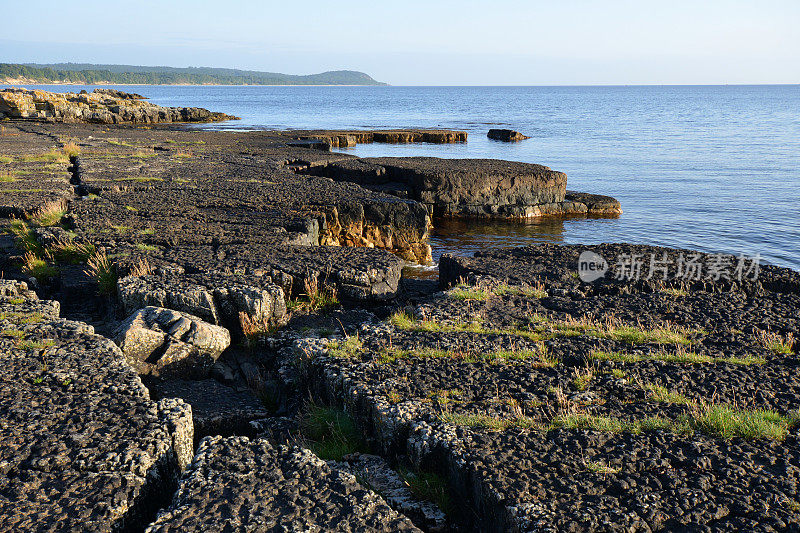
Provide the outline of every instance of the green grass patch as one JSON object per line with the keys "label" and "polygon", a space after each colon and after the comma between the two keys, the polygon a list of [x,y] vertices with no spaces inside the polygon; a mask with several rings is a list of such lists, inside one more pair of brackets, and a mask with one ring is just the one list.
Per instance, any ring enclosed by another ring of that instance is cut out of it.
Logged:
{"label": "green grass patch", "polygon": [[155,182],[163,182],[165,179],[158,177],[128,177],[124,178],[119,178],[114,181],[129,182],[136,182],[140,183]]}
{"label": "green grass patch", "polygon": [[503,284],[494,289],[494,294],[498,296],[510,295],[523,296],[540,299],[547,297],[547,293],[543,288],[524,286],[516,286],[512,287],[508,285]]}
{"label": "green grass patch", "polygon": [[57,277],[59,273],[59,269],[54,265],[43,259],[37,257],[30,253],[26,253],[23,260],[22,271],[26,274],[35,278],[40,282],[47,282]]}
{"label": "green grass patch", "polygon": [[24,337],[25,333],[22,331],[14,329],[6,329],[2,331],[2,336],[7,337],[15,338],[16,339],[20,339]]}
{"label": "green grass patch", "polygon": [[301,430],[308,446],[316,455],[325,460],[335,460],[340,461],[344,455],[357,452],[366,452],[367,448],[352,418],[342,410],[333,407],[321,406],[312,403],[306,405],[301,423]]}
{"label": "green grass patch", "polygon": [[10,156],[0,156],[0,163],[4,164],[8,164],[13,162],[14,160],[14,158]]}
{"label": "green grass patch", "polygon": [[[729,405],[715,404],[694,405],[690,403],[694,407],[691,411],[675,420],[670,420],[659,417],[652,417],[636,420],[623,420],[618,418],[576,413],[560,415],[551,420],[549,429],[581,429],[615,433],[628,432],[637,434],[650,431],[662,430],[685,435],[696,432],[725,439],[736,437],[752,440],[763,439],[782,441],[800,417],[796,412],[786,417],[774,411],[759,409],[754,410],[738,409]],[[683,396],[675,397],[667,397],[687,401]]]}
{"label": "green grass patch", "polygon": [[673,352],[659,352],[648,354],[638,354],[618,352],[598,351],[593,351],[590,355],[590,359],[597,361],[608,361],[622,363],[636,363],[644,361],[660,361],[668,363],[691,364],[714,364],[723,363],[741,365],[745,365],[766,364],[766,359],[754,356],[748,356],[741,358],[732,357],[716,358],[706,355],[683,351],[679,351]]}
{"label": "green grass patch", "polygon": [[17,347],[24,350],[29,351],[39,351],[45,349],[54,345],[56,341],[49,339],[38,341],[31,341],[23,340],[17,343]]}
{"label": "green grass patch", "polygon": [[528,417],[523,416],[504,418],[478,413],[456,414],[458,413],[441,413],[438,418],[443,422],[458,426],[487,429],[495,431],[502,431],[512,427],[519,428],[536,428],[540,427],[536,421]]}
{"label": "green grass patch", "polygon": [[664,294],[676,297],[684,297],[688,296],[688,292],[684,290],[675,288],[666,288],[659,291]]}
{"label": "green grass patch", "polygon": [[588,471],[604,475],[609,475],[618,474],[621,470],[621,466],[613,467],[608,464],[608,463],[600,461],[584,460],[584,466]]}
{"label": "green grass patch", "polygon": [[680,393],[670,390],[663,386],[654,384],[642,384],[642,387],[646,390],[650,392],[650,398],[654,401],[664,403],[683,405],[692,405],[693,401],[687,397]]}
{"label": "green grass patch", "polygon": [[138,249],[145,252],[154,252],[159,250],[159,246],[151,245],[143,243],[137,243],[136,245],[137,249]]}
{"label": "green grass patch", "polygon": [[348,336],[344,341],[333,341],[328,344],[328,354],[333,357],[342,358],[354,358],[360,356],[363,352],[363,344],[357,334],[352,336]]}
{"label": "green grass patch", "polygon": [[788,430],[797,420],[797,415],[783,416],[774,411],[761,409],[751,410],[741,410],[728,405],[710,405],[700,407],[686,419],[692,427],[701,432],[727,439],[738,437],[752,440],[757,439],[783,440],[788,434]]}
{"label": "green grass patch", "polygon": [[445,514],[452,515],[453,507],[446,480],[442,477],[434,473],[426,472],[417,472],[417,473],[401,470],[399,474],[408,487],[412,494],[418,499],[435,503]]}
{"label": "green grass patch", "polygon": [[474,287],[464,286],[457,286],[447,292],[448,298],[465,301],[487,301],[491,295],[491,292],[487,290]]}

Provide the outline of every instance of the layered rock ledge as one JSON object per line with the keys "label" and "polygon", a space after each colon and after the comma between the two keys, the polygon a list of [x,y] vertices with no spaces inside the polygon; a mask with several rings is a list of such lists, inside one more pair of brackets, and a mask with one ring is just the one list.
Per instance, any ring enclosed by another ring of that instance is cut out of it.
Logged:
{"label": "layered rock ledge", "polygon": [[400,144],[418,143],[447,144],[467,142],[468,132],[460,131],[435,129],[427,130],[415,129],[411,130],[351,130],[347,131],[341,130],[330,131],[326,130],[302,131],[293,130],[281,133],[304,143],[309,147],[326,150],[333,148],[340,148],[351,147],[361,144],[377,143]]}
{"label": "layered rock ledge", "polygon": [[430,157],[378,158],[356,158],[344,159],[310,167],[303,172],[342,181],[353,182],[369,189],[416,200],[424,204],[433,217],[532,218],[551,215],[587,214],[592,215],[617,215],[622,212],[619,202],[610,197],[566,191],[567,175],[541,165],[489,159],[445,159]]}
{"label": "layered rock ledge", "polygon": [[232,120],[236,117],[195,107],[163,107],[148,102],[143,97],[110,89],[96,89],[91,93],[54,93],[38,90],[30,90],[21,88],[0,89],[0,117],[58,122],[116,124],[128,123],[139,124],[188,122],[206,122]]}

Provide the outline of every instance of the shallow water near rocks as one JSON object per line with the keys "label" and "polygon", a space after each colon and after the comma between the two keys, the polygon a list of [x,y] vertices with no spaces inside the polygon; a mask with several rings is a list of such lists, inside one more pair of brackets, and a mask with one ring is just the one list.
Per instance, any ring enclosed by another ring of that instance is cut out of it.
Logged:
{"label": "shallow water near rocks", "polygon": [[[470,253],[480,249],[545,241],[572,243],[630,242],[750,255],[760,254],[763,261],[800,269],[800,225],[797,221],[800,187],[800,85],[779,86],[458,87],[281,87],[241,86],[119,86],[123,90],[140,93],[161,105],[198,106],[243,117],[241,121],[201,126],[218,129],[273,129],[306,128],[357,129],[420,127],[460,129],[469,132],[469,142],[457,145],[359,145],[345,151],[360,156],[417,156],[497,158],[543,164],[569,174],[568,189],[614,196],[620,200],[625,213],[617,219],[544,220],[525,224],[440,224],[431,240],[435,258],[443,252]],[[505,143],[486,139],[487,130],[494,127],[517,129],[532,138],[518,143]],[[50,91],[78,91],[85,87],[74,86],[40,86]]]}

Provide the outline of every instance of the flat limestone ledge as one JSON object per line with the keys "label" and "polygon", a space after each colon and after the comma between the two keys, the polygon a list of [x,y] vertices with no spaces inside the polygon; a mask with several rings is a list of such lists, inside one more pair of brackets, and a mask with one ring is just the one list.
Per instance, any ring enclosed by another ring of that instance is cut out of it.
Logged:
{"label": "flat limestone ledge", "polygon": [[193,454],[192,410],[180,400],[151,401],[147,390],[112,341],[94,334],[91,325],[56,318],[58,306],[37,299],[24,283],[0,279],[0,461],[0,513],[5,531],[112,531],[141,528],[171,491]]}
{"label": "flat limestone ledge", "polygon": [[422,142],[436,144],[446,144],[466,142],[468,134],[464,131],[433,129],[414,129],[410,130],[332,130],[292,131],[281,132],[281,134],[305,143],[296,145],[301,146],[326,150],[339,147],[351,147],[357,144],[373,143],[405,144]]}
{"label": "flat limestone ledge", "polygon": [[[490,159],[446,159],[430,157],[346,159],[307,169],[306,172],[341,181],[351,181],[368,188],[416,200],[426,205],[435,216],[490,216],[515,218],[535,215],[533,211],[558,211],[555,207],[538,207],[564,203],[565,199],[567,176],[542,165]],[[560,211],[571,211],[573,207],[561,206]]]}
{"label": "flat limestone ledge", "polygon": [[250,440],[245,437],[207,437],[201,442],[196,455],[181,481],[172,503],[147,529],[147,533],[174,531],[352,531],[418,531],[409,520],[399,515],[389,507],[381,497],[361,486],[354,476],[332,468],[308,450],[298,447],[274,446],[264,439]]}
{"label": "flat limestone ledge", "polygon": [[334,245],[384,248],[407,259],[422,262],[431,260],[427,241],[430,222],[426,208],[417,202],[365,189],[355,184],[296,174],[274,164],[255,163],[238,154],[202,155],[196,152],[146,151],[112,145],[103,152],[84,152],[76,161],[79,189],[89,194],[72,204],[77,228],[106,239],[150,244],[260,242],[267,240],[274,245]]}
{"label": "flat limestone ledge", "polygon": [[73,194],[73,189],[70,184],[69,159],[62,150],[62,146],[52,138],[23,131],[13,125],[4,123],[0,131],[0,216],[27,219],[46,212],[61,211],[66,209],[68,200]]}

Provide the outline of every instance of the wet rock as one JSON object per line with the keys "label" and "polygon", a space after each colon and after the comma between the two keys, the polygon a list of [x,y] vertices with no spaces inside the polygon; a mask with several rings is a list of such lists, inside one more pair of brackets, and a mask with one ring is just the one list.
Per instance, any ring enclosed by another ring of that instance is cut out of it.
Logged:
{"label": "wet rock", "polygon": [[230,345],[231,340],[229,332],[225,328],[208,323],[195,316],[164,308],[149,306],[136,311],[121,324],[116,333],[115,341],[120,347],[127,361],[142,375],[200,378],[206,376],[219,355]]}
{"label": "wet rock", "polygon": [[202,441],[195,457],[181,483],[171,505],[159,515],[146,531],[150,533],[179,530],[184,531],[232,530],[335,531],[367,530],[372,531],[418,531],[409,520],[400,516],[388,506],[380,496],[362,487],[352,475],[334,469],[307,450],[298,447],[274,446],[264,439],[252,440],[242,437],[208,437]]}
{"label": "wet rock", "polygon": [[524,135],[517,131],[508,129],[490,129],[487,134],[487,137],[491,139],[507,142],[514,142],[524,140],[530,138]]}
{"label": "wet rock", "polygon": [[609,215],[616,216],[623,212],[619,201],[611,197],[607,196],[571,191],[566,191],[565,200],[585,205],[589,215]]}

